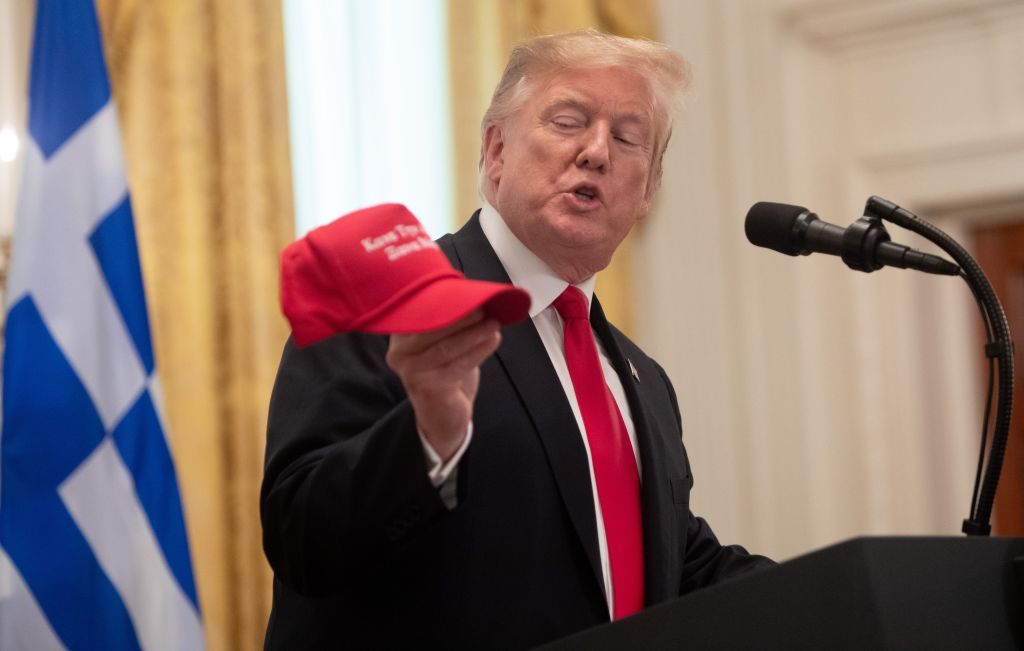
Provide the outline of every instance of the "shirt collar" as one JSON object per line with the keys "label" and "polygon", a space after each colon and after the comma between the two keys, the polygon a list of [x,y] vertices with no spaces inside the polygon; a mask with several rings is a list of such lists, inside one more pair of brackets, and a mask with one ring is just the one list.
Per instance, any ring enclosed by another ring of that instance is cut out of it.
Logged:
{"label": "shirt collar", "polygon": [[[530,318],[534,317],[549,306],[567,287],[568,283],[560,277],[542,260],[521,242],[508,227],[504,219],[491,204],[484,200],[480,213],[480,224],[482,229],[513,284],[527,291],[531,296]],[[590,307],[597,277],[593,276],[575,286],[585,294]]]}

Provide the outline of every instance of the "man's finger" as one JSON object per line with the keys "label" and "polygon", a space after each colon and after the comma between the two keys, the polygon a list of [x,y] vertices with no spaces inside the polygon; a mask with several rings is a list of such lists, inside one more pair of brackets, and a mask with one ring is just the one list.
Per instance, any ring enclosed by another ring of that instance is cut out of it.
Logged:
{"label": "man's finger", "polygon": [[469,347],[447,364],[448,368],[456,374],[465,374],[478,367],[492,355],[500,345],[501,339],[500,329],[495,331]]}
{"label": "man's finger", "polygon": [[391,348],[399,347],[402,353],[415,353],[427,349],[439,341],[454,334],[472,327],[484,320],[484,312],[480,309],[476,309],[454,323],[439,329],[421,333],[398,335],[391,335]]}
{"label": "man's finger", "polygon": [[[488,319],[446,337],[421,350],[412,351],[399,344],[392,347],[388,354],[388,362],[392,367],[407,372],[421,372],[442,369],[458,361],[481,344],[497,347],[499,329],[498,322]],[[462,363],[460,368],[467,368]]]}

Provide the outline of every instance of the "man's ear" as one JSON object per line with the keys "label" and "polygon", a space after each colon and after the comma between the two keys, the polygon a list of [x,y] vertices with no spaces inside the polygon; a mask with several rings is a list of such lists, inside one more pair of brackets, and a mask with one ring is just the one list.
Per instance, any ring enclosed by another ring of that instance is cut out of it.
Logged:
{"label": "man's ear", "polygon": [[502,131],[502,127],[493,123],[487,127],[484,135],[483,150],[483,169],[486,177],[490,182],[497,184],[500,179],[503,168],[503,158],[504,136]]}
{"label": "man's ear", "polygon": [[651,208],[654,197],[660,188],[662,178],[664,157],[667,150],[667,139],[665,145],[660,148],[660,153],[653,158],[653,163],[651,173],[645,190],[643,218],[648,214]]}

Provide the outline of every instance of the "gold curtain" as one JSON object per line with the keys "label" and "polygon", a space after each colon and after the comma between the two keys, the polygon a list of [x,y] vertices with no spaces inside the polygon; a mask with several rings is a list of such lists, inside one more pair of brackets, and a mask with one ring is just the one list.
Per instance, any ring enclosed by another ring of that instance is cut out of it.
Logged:
{"label": "gold curtain", "polygon": [[[465,219],[480,205],[476,172],[480,154],[480,121],[500,76],[509,51],[518,42],[532,36],[592,27],[622,36],[654,38],[655,34],[655,12],[652,0],[448,0],[451,61],[456,207],[459,219]],[[619,248],[611,265],[598,276],[597,291],[610,320],[628,334],[632,334],[632,298],[633,241],[631,235]]]}
{"label": "gold curtain", "polygon": [[97,4],[122,131],[157,360],[162,383],[168,434],[176,461],[208,649],[259,649],[269,606],[270,573],[261,551],[258,500],[269,393],[287,328],[277,306],[277,253],[294,235],[288,139],[281,0],[98,0]]}

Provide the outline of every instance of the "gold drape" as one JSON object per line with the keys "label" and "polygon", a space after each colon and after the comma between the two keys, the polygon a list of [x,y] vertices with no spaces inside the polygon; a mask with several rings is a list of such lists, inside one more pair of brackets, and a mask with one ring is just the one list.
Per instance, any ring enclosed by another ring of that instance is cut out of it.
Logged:
{"label": "gold drape", "polygon": [[[115,98],[119,111],[170,441],[175,455],[209,649],[259,648],[269,608],[270,575],[261,551],[258,506],[267,401],[286,327],[277,307],[277,254],[294,235],[289,162],[281,0],[97,0]],[[479,149],[479,122],[510,46],[528,35],[592,26],[629,36],[653,35],[651,0],[449,0],[459,215],[466,216],[478,203],[475,172]],[[628,239],[599,281],[601,297],[613,320],[629,332],[631,247]]]}
{"label": "gold drape", "polygon": [[287,328],[277,306],[277,253],[294,235],[288,140],[281,0],[98,0],[97,4],[122,131],[157,360],[163,391],[168,434],[176,460],[208,649],[253,649],[261,646],[269,604],[270,574],[261,551],[258,500],[269,393]]}
{"label": "gold drape", "polygon": [[[448,0],[455,151],[456,207],[459,217],[464,220],[480,204],[475,173],[480,155],[480,121],[499,78],[508,53],[517,42],[535,35],[593,27],[622,36],[654,38],[655,32],[655,13],[652,0]],[[609,319],[629,335],[632,331],[633,314],[632,293],[633,244],[631,235],[619,248],[611,265],[598,276],[597,290]]]}

